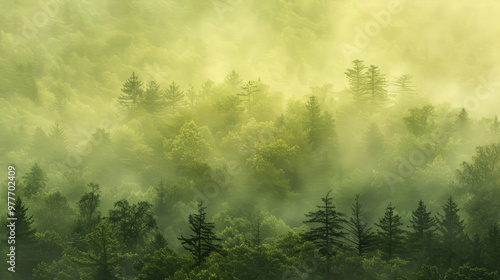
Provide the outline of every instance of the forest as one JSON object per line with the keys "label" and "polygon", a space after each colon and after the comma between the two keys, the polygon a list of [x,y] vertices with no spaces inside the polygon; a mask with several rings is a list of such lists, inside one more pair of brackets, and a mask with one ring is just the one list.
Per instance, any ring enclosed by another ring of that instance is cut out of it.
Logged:
{"label": "forest", "polygon": [[500,6],[492,0],[479,5],[464,1],[418,2],[371,0],[322,1],[290,0],[138,1],[134,0],[40,1],[25,0],[0,4],[0,28],[0,157],[2,177],[0,223],[1,279],[70,280],[80,279],[195,280],[261,280],[392,279],[439,280],[500,279],[500,135],[497,52],[500,43],[490,38],[498,28],[491,22]]}

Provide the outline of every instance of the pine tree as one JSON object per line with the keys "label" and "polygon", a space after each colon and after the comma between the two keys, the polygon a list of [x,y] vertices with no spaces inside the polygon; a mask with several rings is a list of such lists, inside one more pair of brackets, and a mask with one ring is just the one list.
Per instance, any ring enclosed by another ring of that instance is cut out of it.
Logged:
{"label": "pine tree", "polygon": [[347,221],[343,218],[345,214],[338,212],[332,201],[334,200],[330,196],[331,191],[329,191],[326,196],[322,198],[323,204],[315,206],[320,210],[318,210],[304,215],[309,219],[303,223],[317,225],[316,227],[312,228],[302,236],[305,240],[310,241],[322,248],[323,254],[325,256],[329,259],[332,254],[333,246],[342,246],[342,239],[347,235],[344,231],[344,224]]}
{"label": "pine tree", "polygon": [[441,255],[444,266],[449,268],[452,267],[458,267],[464,257],[464,251],[467,247],[468,239],[464,231],[465,225],[463,220],[458,216],[459,209],[457,204],[453,201],[452,197],[449,197],[446,203],[443,207],[444,215],[438,214],[437,223],[440,234]]}
{"label": "pine tree", "polygon": [[173,116],[178,112],[179,108],[183,107],[185,104],[185,95],[183,91],[179,90],[179,85],[178,85],[174,82],[173,82],[169,85],[168,89],[166,89],[164,94],[167,102],[167,104],[172,116]]}
{"label": "pine tree", "polygon": [[144,97],[141,102],[141,106],[145,111],[154,115],[160,112],[164,108],[165,104],[165,100],[162,92],[160,89],[160,85],[153,80],[146,85],[146,89],[144,93]]}
{"label": "pine tree", "polygon": [[466,109],[464,108],[462,108],[458,115],[456,117],[456,125],[462,129],[465,129],[469,127],[470,122],[470,118],[468,113]]}
{"label": "pine tree", "polygon": [[63,127],[59,121],[56,121],[50,132],[49,137],[51,141],[51,146],[50,153],[52,158],[56,160],[60,159],[64,159],[66,154],[66,138],[65,131]]}
{"label": "pine tree", "polygon": [[395,91],[394,92],[398,94],[414,94],[416,91],[414,86],[413,85],[413,75],[409,74],[405,74],[397,78],[393,83],[395,87]]}
{"label": "pine tree", "polygon": [[350,91],[356,99],[364,95],[365,93],[366,76],[365,73],[366,66],[363,65],[363,61],[359,60],[354,60],[353,63],[354,64],[352,69],[346,69],[345,76],[346,74],[347,78],[350,87]]}
{"label": "pine tree", "polygon": [[382,101],[387,100],[387,82],[384,75],[380,73],[378,66],[370,65],[366,73],[366,81],[364,87],[367,95],[370,95],[373,100]]}
{"label": "pine tree", "polygon": [[243,101],[247,103],[247,107],[253,101],[253,97],[254,93],[258,92],[259,90],[257,86],[255,81],[249,81],[241,87],[242,91],[243,92],[236,94],[239,96],[243,97]]}
{"label": "pine tree", "polygon": [[224,82],[233,89],[238,89],[240,86],[242,82],[242,79],[241,79],[239,74],[234,70],[233,70],[225,77],[225,81]]}
{"label": "pine tree", "polygon": [[24,195],[29,199],[30,199],[37,194],[40,190],[44,189],[47,181],[47,177],[45,173],[39,166],[36,162],[31,168],[29,172],[23,177],[25,185],[24,191]]}
{"label": "pine tree", "polygon": [[412,255],[416,256],[421,259],[427,257],[432,264],[433,245],[435,232],[435,227],[437,223],[434,217],[431,216],[431,212],[427,211],[426,205],[421,199],[416,210],[412,211],[412,215],[410,220],[411,226],[410,225],[411,230],[409,233],[409,241],[412,251]]}
{"label": "pine tree", "polygon": [[488,268],[492,271],[500,271],[500,227],[498,223],[496,223],[488,229],[488,234],[485,240],[486,249],[487,257],[487,262]]}
{"label": "pine tree", "polygon": [[479,234],[475,234],[471,241],[471,251],[469,256],[469,260],[470,264],[474,267],[484,267],[484,263],[485,255],[484,257],[485,252],[484,243],[483,243]]}
{"label": "pine tree", "polygon": [[403,224],[399,215],[394,212],[395,207],[389,204],[386,209],[384,217],[379,219],[379,223],[375,225],[380,228],[377,231],[377,235],[381,251],[385,254],[388,259],[391,259],[400,253],[404,247],[405,231],[401,228]]}
{"label": "pine tree", "polygon": [[128,107],[130,108],[134,108],[138,105],[143,94],[143,82],[139,80],[138,75],[137,77],[134,72],[131,77],[124,83],[121,90],[123,93],[119,96],[118,100],[122,106]]}
{"label": "pine tree", "polygon": [[76,248],[77,257],[71,257],[72,261],[78,264],[93,267],[92,279],[99,280],[107,280],[120,279],[117,274],[121,271],[120,266],[131,254],[122,254],[122,246],[118,240],[114,237],[112,228],[107,224],[103,223],[98,226],[90,233],[86,235],[84,239],[85,247],[85,251],[82,251]]}
{"label": "pine tree", "polygon": [[343,244],[342,240],[347,234],[343,231],[346,221],[343,217],[345,214],[338,212],[332,201],[333,200],[330,196],[331,191],[329,191],[326,196],[322,198],[323,204],[316,206],[319,210],[304,215],[309,219],[303,222],[305,223],[318,225],[316,227],[312,228],[307,232],[302,235],[304,240],[313,242],[317,246],[320,248],[320,252],[326,257],[326,278],[330,280],[330,259],[333,255],[334,246],[339,247]]}
{"label": "pine tree", "polygon": [[354,204],[352,206],[352,215],[347,224],[347,230],[350,234],[349,240],[356,250],[359,256],[361,256],[368,251],[369,251],[374,244],[374,234],[368,226],[363,220],[364,212],[362,209],[362,205],[359,201],[359,194],[357,194],[355,200]]}
{"label": "pine tree", "polygon": [[307,112],[306,118],[305,125],[308,130],[308,137],[313,149],[318,146],[321,139],[321,111],[319,103],[315,96],[311,96],[306,104]]}
{"label": "pine tree", "polygon": [[183,247],[192,254],[195,258],[197,266],[201,266],[207,257],[212,253],[222,253],[222,246],[216,243],[222,241],[222,239],[216,237],[214,232],[215,224],[206,221],[206,213],[202,201],[198,205],[198,214],[189,214],[189,219],[190,229],[192,230],[193,234],[186,238],[182,235],[179,239],[182,243]]}

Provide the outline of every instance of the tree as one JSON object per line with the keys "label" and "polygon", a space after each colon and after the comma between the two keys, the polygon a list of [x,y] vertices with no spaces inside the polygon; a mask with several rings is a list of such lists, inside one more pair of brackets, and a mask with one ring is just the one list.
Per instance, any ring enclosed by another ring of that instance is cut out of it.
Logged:
{"label": "tree", "polygon": [[306,104],[306,111],[305,120],[304,124],[307,132],[309,142],[311,145],[313,150],[317,150],[321,145],[330,142],[335,146],[336,142],[335,121],[329,113],[325,112],[322,114],[318,100],[315,96],[310,96],[308,101]]}
{"label": "tree", "polygon": [[430,266],[422,265],[420,269],[416,274],[415,272],[416,280],[440,280],[442,279],[437,267],[435,266]]}
{"label": "tree", "polygon": [[351,208],[352,210],[352,215],[347,223],[347,230],[351,235],[349,239],[351,243],[355,248],[357,252],[358,256],[362,256],[366,252],[371,249],[374,244],[374,234],[368,226],[363,220],[364,212],[362,209],[362,205],[359,201],[359,194],[357,194],[354,203]]}
{"label": "tree", "polygon": [[466,109],[464,108],[462,108],[456,118],[456,122],[457,126],[461,128],[461,129],[465,129],[469,127],[470,122],[470,118],[468,113]]}
{"label": "tree", "polygon": [[431,105],[427,105],[420,108],[415,108],[409,109],[410,115],[403,118],[403,120],[409,131],[411,133],[418,137],[421,136],[430,130],[430,124],[431,126],[430,119],[434,112],[434,107]]}
{"label": "tree", "polygon": [[85,247],[85,251],[82,251],[76,248],[77,256],[72,258],[73,262],[82,265],[91,266],[94,270],[92,279],[101,280],[108,280],[119,279],[117,275],[121,272],[120,268],[120,264],[132,255],[122,253],[122,247],[119,241],[114,237],[112,228],[107,224],[104,223],[99,225],[90,233],[86,235],[84,239]]}
{"label": "tree", "polygon": [[134,72],[131,77],[127,79],[127,80],[123,85],[122,90],[121,88],[122,93],[119,97],[118,100],[121,105],[125,107],[133,108],[134,110],[139,103],[144,91],[143,86],[143,82],[139,80],[138,75],[137,77]]}
{"label": "tree", "polygon": [[141,102],[141,107],[147,111],[148,113],[155,114],[159,113],[165,106],[165,99],[161,90],[159,84],[154,81],[150,81],[147,85],[144,93],[144,97]]}
{"label": "tree", "polygon": [[489,228],[488,234],[485,240],[486,249],[487,257],[487,267],[492,271],[500,271],[500,227],[498,223],[496,223]]}
{"label": "tree", "polygon": [[330,196],[331,191],[329,191],[326,196],[322,198],[323,204],[316,206],[319,210],[304,215],[309,219],[303,223],[318,225],[303,234],[304,240],[313,242],[317,246],[319,247],[320,251],[326,258],[326,276],[328,280],[330,276],[330,259],[333,254],[334,245],[338,247],[342,245],[342,240],[347,234],[343,231],[346,220],[342,218],[345,214],[338,212],[333,204],[332,199]]}
{"label": "tree", "polygon": [[454,271],[451,269],[448,270],[445,275],[444,280],[470,280],[474,279],[489,280],[496,280],[498,276],[498,272],[488,272],[486,268],[472,268],[468,265],[464,265],[459,268],[458,271]]}
{"label": "tree", "polygon": [[405,74],[397,78],[392,84],[396,87],[395,92],[399,94],[414,94],[416,91],[414,86],[413,85],[413,75],[409,74]]}
{"label": "tree", "polygon": [[468,259],[470,263],[473,267],[482,267],[484,266],[484,262],[485,256],[484,257],[485,252],[484,243],[483,243],[479,234],[475,234],[471,241],[471,249],[470,254]]}
{"label": "tree", "polygon": [[499,123],[498,118],[496,114],[493,121],[491,124],[490,128],[493,133],[496,133],[500,131],[500,121]]}
{"label": "tree", "polygon": [[431,264],[432,262],[432,244],[434,240],[436,222],[435,218],[431,216],[431,212],[427,211],[426,205],[421,199],[416,210],[412,211],[412,215],[410,220],[411,226],[410,225],[411,230],[408,235],[409,235],[409,242],[412,250],[412,254],[422,261],[422,258],[428,257]]}
{"label": "tree", "polygon": [[366,73],[366,81],[364,86],[365,88],[366,94],[371,95],[372,100],[383,101],[387,99],[387,82],[384,75],[380,73],[379,67],[371,64]]}
{"label": "tree", "polygon": [[253,97],[254,93],[258,92],[259,90],[255,82],[256,81],[249,81],[240,88],[243,90],[242,92],[237,94],[239,96],[243,97],[243,102],[244,100],[247,104],[247,107],[253,101]]}
{"label": "tree", "polygon": [[194,233],[187,238],[182,235],[178,238],[181,242],[184,249],[190,252],[194,256],[197,267],[201,266],[209,255],[213,253],[222,253],[222,246],[216,243],[222,241],[222,239],[216,237],[214,232],[215,224],[206,221],[206,212],[202,202],[198,202],[198,213],[189,215],[190,230]]}
{"label": "tree", "polygon": [[62,159],[64,159],[66,154],[66,136],[65,131],[63,127],[59,121],[56,121],[50,132],[49,137],[49,138],[51,142],[51,150],[50,148],[51,157],[57,160]]}
{"label": "tree", "polygon": [[178,112],[179,108],[183,107],[185,104],[185,95],[183,91],[179,90],[179,85],[178,85],[174,82],[173,81],[165,91],[164,95],[166,99],[167,103],[166,103],[169,108],[170,112],[171,110],[171,115],[173,116]]}
{"label": "tree", "polygon": [[242,79],[241,79],[239,74],[234,70],[232,70],[225,78],[225,79],[224,83],[231,87],[233,89],[235,89],[239,88],[242,82]]}
{"label": "tree", "polygon": [[159,279],[171,279],[177,271],[179,271],[182,267],[186,265],[186,260],[178,256],[178,254],[166,246],[146,254],[144,257],[139,260],[134,264],[134,268],[137,270],[138,274],[136,279],[140,280]]}
{"label": "tree", "polygon": [[453,200],[451,195],[443,207],[444,215],[438,214],[437,223],[440,234],[441,255],[443,263],[445,267],[457,267],[462,261],[464,257],[464,249],[467,247],[468,239],[464,231],[465,225],[464,220],[461,219],[458,214],[459,210],[458,206]]}
{"label": "tree", "polygon": [[148,234],[153,230],[157,228],[156,221],[152,209],[152,205],[148,202],[143,201],[136,204],[130,205],[126,199],[115,202],[114,209],[109,210],[109,217],[108,219],[110,223],[117,232],[120,241],[125,245],[127,250],[132,251],[136,246],[144,244],[144,242]]}
{"label": "tree", "polygon": [[349,90],[355,98],[359,98],[365,94],[365,85],[367,81],[365,73],[366,66],[363,65],[363,61],[359,60],[353,60],[353,69],[347,69],[345,73],[347,77],[350,88]]}
{"label": "tree", "polygon": [[394,208],[390,202],[386,209],[384,217],[379,219],[379,223],[376,223],[376,226],[380,228],[377,231],[377,235],[381,251],[385,254],[388,259],[391,259],[401,252],[403,248],[404,244],[404,235],[405,231],[400,227],[404,224],[400,221],[401,217],[394,212],[395,206]]}
{"label": "tree", "polygon": [[88,185],[92,190],[89,192],[84,194],[77,203],[79,214],[77,219],[76,226],[74,232],[85,235],[93,231],[100,223],[102,219],[101,214],[97,209],[100,203],[100,189],[98,184],[91,183]]}
{"label": "tree", "polygon": [[46,181],[47,181],[47,177],[45,173],[39,166],[36,162],[31,168],[29,172],[23,177],[25,185],[26,185],[24,189],[24,195],[29,199],[30,199],[34,196],[41,190],[45,189]]}

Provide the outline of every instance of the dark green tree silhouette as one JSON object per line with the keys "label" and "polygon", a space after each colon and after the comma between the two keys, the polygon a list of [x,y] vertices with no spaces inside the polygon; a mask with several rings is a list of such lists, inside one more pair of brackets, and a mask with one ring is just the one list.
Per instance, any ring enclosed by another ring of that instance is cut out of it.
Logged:
{"label": "dark green tree silhouette", "polygon": [[114,208],[110,210],[108,220],[114,229],[120,241],[125,245],[127,250],[132,251],[139,245],[144,245],[147,237],[153,230],[157,228],[156,220],[152,209],[152,205],[148,202],[143,201],[136,204],[130,205],[126,199],[118,201],[114,204]]}
{"label": "dark green tree silhouette", "polygon": [[222,246],[216,243],[223,240],[216,237],[214,230],[215,224],[206,221],[206,212],[202,202],[198,202],[198,213],[189,215],[189,220],[190,228],[193,233],[187,238],[182,235],[179,239],[182,243],[184,249],[190,252],[194,256],[197,266],[201,266],[209,255],[213,253],[222,253]]}
{"label": "dark green tree silhouette", "polygon": [[409,246],[411,250],[411,253],[415,259],[421,263],[428,258],[430,263],[433,263],[433,246],[435,242],[437,242],[435,235],[436,227],[435,229],[437,223],[434,217],[431,216],[431,212],[427,211],[426,205],[421,199],[416,210],[412,211],[412,215],[410,219],[411,224],[409,234]]}
{"label": "dark green tree silhouette", "polygon": [[498,223],[496,223],[488,229],[488,234],[485,239],[486,251],[487,257],[486,258],[487,266],[490,271],[500,271],[500,227]]}
{"label": "dark green tree silhouette", "polygon": [[401,253],[404,247],[405,237],[405,232],[402,228],[403,224],[401,221],[401,217],[394,212],[395,206],[394,208],[391,203],[387,207],[384,217],[379,219],[379,223],[376,223],[376,226],[380,228],[377,231],[377,236],[380,250],[384,253],[387,259],[391,259],[395,257]]}
{"label": "dark green tree silhouette", "polygon": [[458,205],[453,200],[450,196],[443,207],[444,215],[438,214],[439,218],[437,220],[438,230],[440,234],[440,238],[441,256],[443,265],[448,268],[453,267],[458,267],[463,262],[468,244],[468,238],[464,232],[465,224],[458,214],[459,210]]}
{"label": "dark green tree silhouette", "polygon": [[448,270],[445,275],[444,280],[470,280],[474,279],[489,280],[497,280],[498,272],[488,272],[486,268],[472,268],[468,265],[464,265],[459,268],[458,271],[454,271],[451,269]]}
{"label": "dark green tree silhouette", "polygon": [[121,279],[118,277],[121,272],[121,264],[132,255],[122,253],[122,246],[118,240],[114,237],[112,228],[107,223],[102,223],[95,228],[92,232],[86,235],[84,239],[85,249],[84,251],[75,248],[77,254],[70,259],[77,264],[92,267],[93,271],[92,279],[101,280],[106,280]]}
{"label": "dark green tree silhouette", "polygon": [[348,239],[353,246],[356,250],[359,256],[361,256],[368,251],[373,247],[375,241],[374,234],[368,226],[368,224],[363,221],[364,212],[362,208],[362,205],[359,200],[359,194],[357,194],[354,203],[351,208],[352,210],[352,214],[347,224],[347,230],[350,234]]}
{"label": "dark green tree silhouette", "polygon": [[470,263],[473,267],[484,267],[485,265],[485,249],[484,244],[479,234],[475,234],[471,241],[471,250],[468,259]]}
{"label": "dark green tree silhouette", "polygon": [[29,199],[30,199],[37,194],[40,190],[45,189],[46,184],[47,180],[47,177],[45,173],[39,166],[36,162],[31,168],[29,172],[24,176],[23,177],[25,185],[24,190],[24,195]]}
{"label": "dark green tree silhouette", "polygon": [[102,220],[101,216],[101,212],[97,210],[99,206],[100,202],[100,188],[98,184],[91,183],[87,185],[91,188],[91,191],[84,194],[77,203],[79,214],[76,222],[75,233],[85,235],[91,232],[99,225]]}

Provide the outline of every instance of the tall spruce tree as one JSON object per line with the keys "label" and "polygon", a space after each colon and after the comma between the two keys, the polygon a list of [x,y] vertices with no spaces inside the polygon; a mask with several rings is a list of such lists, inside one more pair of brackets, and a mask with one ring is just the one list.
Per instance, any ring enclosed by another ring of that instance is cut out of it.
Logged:
{"label": "tall spruce tree", "polygon": [[488,268],[492,271],[500,271],[500,227],[498,223],[496,223],[488,229],[488,234],[485,239],[486,251],[487,256],[486,261]]}
{"label": "tall spruce tree", "polygon": [[412,211],[412,215],[410,221],[411,225],[410,227],[411,229],[409,233],[409,242],[411,253],[419,262],[423,262],[423,258],[427,258],[431,264],[432,263],[433,257],[433,246],[436,241],[435,235],[436,227],[437,223],[434,217],[431,216],[431,212],[427,210],[426,206],[421,199],[416,210]]}
{"label": "tall spruce tree", "polygon": [[323,204],[315,206],[320,210],[318,210],[304,215],[309,219],[303,222],[309,224],[316,225],[307,232],[303,234],[303,238],[308,241],[310,241],[322,248],[323,255],[325,255],[328,259],[332,255],[333,247],[335,246],[339,246],[343,243],[342,241],[346,234],[343,230],[346,222],[344,218],[345,214],[338,212],[333,204],[333,200],[330,196],[331,191],[330,190],[322,200]]}
{"label": "tall spruce tree", "polygon": [[396,256],[402,252],[404,246],[405,236],[404,237],[405,232],[402,228],[403,224],[401,221],[401,217],[394,212],[395,206],[394,208],[391,203],[387,207],[384,217],[379,219],[379,223],[376,223],[376,226],[380,228],[377,231],[377,237],[379,245],[380,250],[384,253],[387,259],[391,259]]}
{"label": "tall spruce tree", "polygon": [[371,249],[374,244],[374,234],[368,226],[363,220],[364,212],[362,208],[362,205],[359,200],[360,195],[357,193],[354,204],[351,206],[352,211],[352,215],[347,223],[347,230],[350,234],[348,239],[353,246],[356,250],[359,256],[361,256],[365,253]]}
{"label": "tall spruce tree", "polygon": [[216,237],[214,230],[215,224],[206,221],[206,213],[202,201],[198,205],[198,214],[189,214],[189,220],[190,228],[193,233],[187,238],[182,235],[179,239],[182,243],[183,247],[193,255],[196,261],[196,266],[201,266],[209,255],[213,253],[222,253],[222,246],[217,243],[223,240]]}
{"label": "tall spruce tree", "polygon": [[413,85],[413,75],[409,74],[405,74],[397,78],[392,84],[393,84],[395,88],[394,92],[398,94],[414,94],[416,91],[414,86]]}
{"label": "tall spruce tree", "polygon": [[457,204],[453,201],[452,197],[449,197],[442,209],[443,209],[445,215],[438,214],[439,218],[437,220],[438,230],[440,234],[441,257],[443,266],[450,268],[457,268],[464,260],[466,250],[468,246],[468,238],[464,231],[465,225],[464,220],[461,219],[458,213],[460,209]]}

